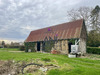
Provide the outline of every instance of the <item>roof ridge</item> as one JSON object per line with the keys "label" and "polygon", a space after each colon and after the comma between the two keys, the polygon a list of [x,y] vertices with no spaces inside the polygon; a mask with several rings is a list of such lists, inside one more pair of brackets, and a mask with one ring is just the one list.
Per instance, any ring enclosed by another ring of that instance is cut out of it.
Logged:
{"label": "roof ridge", "polygon": [[31,32],[43,29],[52,27],[57,26],[64,24],[66,24],[78,21],[82,20],[83,21],[85,19],[78,19],[76,20],[67,22],[59,24],[58,24],[51,26],[38,29],[34,30],[31,31]]}

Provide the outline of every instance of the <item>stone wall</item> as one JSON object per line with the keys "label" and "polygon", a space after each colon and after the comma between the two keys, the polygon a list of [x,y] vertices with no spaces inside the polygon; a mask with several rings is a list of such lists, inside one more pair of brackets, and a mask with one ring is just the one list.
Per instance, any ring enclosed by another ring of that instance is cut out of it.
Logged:
{"label": "stone wall", "polygon": [[68,41],[66,40],[60,40],[62,41],[57,41],[59,42],[55,43],[54,48],[55,50],[59,50],[62,54],[68,54]]}
{"label": "stone wall", "polygon": [[[56,43],[54,45],[51,49],[52,50],[57,50],[61,52],[61,54],[68,54],[68,41],[66,40],[61,40]],[[42,44],[44,43],[40,42],[40,50],[42,53],[43,49],[42,51],[43,47],[42,48],[43,45]],[[35,45],[35,49],[37,52],[37,42]]]}
{"label": "stone wall", "polygon": [[83,24],[80,37],[79,47],[79,51],[83,54],[87,53],[86,52],[86,48],[87,49],[86,47],[87,45],[86,44],[87,38],[87,34],[85,24]]}

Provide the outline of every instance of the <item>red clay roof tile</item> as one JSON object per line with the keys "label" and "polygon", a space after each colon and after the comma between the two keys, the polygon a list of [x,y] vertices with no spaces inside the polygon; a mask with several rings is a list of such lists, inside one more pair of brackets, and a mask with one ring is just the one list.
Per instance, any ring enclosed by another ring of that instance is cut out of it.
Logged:
{"label": "red clay roof tile", "polygon": [[25,41],[25,42],[29,42],[42,41],[44,40],[47,35],[47,37],[51,36],[49,37],[54,38],[54,36],[57,36],[58,39],[67,39],[76,38],[80,38],[80,34],[83,22],[83,19],[79,19],[81,20],[78,20],[71,22],[60,24],[58,25],[45,28],[36,30],[35,31],[31,31],[31,32],[28,37]]}

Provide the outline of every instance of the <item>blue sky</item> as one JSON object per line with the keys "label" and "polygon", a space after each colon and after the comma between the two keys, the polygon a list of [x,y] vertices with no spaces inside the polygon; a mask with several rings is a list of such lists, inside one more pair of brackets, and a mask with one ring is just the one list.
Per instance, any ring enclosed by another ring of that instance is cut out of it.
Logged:
{"label": "blue sky", "polygon": [[23,41],[26,39],[30,32],[30,31],[46,27],[62,23],[70,21],[67,18],[67,11],[72,9],[76,9],[80,7],[86,6],[87,7],[93,7],[93,8],[97,5],[99,5],[100,7],[100,0],[0,0],[0,39],[16,40]]}

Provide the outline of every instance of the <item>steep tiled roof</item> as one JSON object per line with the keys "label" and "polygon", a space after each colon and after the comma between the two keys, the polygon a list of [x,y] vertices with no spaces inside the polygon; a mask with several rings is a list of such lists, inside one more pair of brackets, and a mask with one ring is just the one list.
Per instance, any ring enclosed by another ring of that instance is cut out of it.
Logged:
{"label": "steep tiled roof", "polygon": [[78,20],[70,22],[57,25],[45,28],[36,30],[35,31],[31,31],[31,32],[28,37],[25,41],[25,42],[29,42],[42,41],[46,38],[44,37],[48,37],[51,36],[49,37],[54,38],[54,36],[57,36],[58,39],[67,39],[76,38],[80,38],[80,35],[83,22],[83,19],[79,19],[81,20]]}

